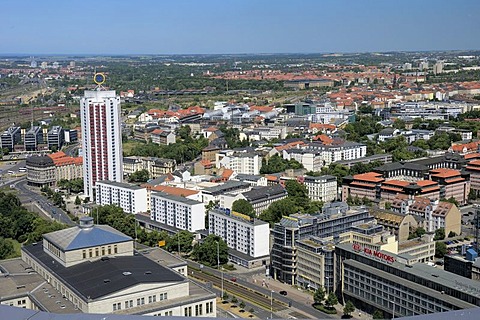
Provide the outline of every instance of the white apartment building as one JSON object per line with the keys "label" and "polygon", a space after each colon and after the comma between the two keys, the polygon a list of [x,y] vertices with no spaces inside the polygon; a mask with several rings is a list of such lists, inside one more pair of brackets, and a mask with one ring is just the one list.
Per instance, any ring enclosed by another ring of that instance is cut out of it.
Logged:
{"label": "white apartment building", "polygon": [[235,152],[232,150],[226,150],[216,154],[216,166],[218,169],[222,167],[233,170],[233,171],[238,174],[259,175],[262,164],[262,158],[257,154],[249,152]]}
{"label": "white apartment building", "polygon": [[101,205],[116,205],[123,209],[125,213],[130,213],[134,214],[148,211],[147,204],[147,189],[135,185],[112,181],[97,181],[96,186],[96,204]]}
{"label": "white apartment building", "polygon": [[105,180],[121,182],[123,178],[121,122],[120,111],[120,97],[116,95],[115,91],[102,91],[99,89],[95,91],[85,91],[84,96],[80,102],[80,106],[82,137],[83,163],[84,181],[84,192],[87,197],[93,198],[93,189],[97,181]]}
{"label": "white apartment building", "polygon": [[312,171],[320,171],[322,167],[330,165],[333,162],[344,160],[354,160],[366,156],[367,149],[366,145],[359,143],[347,141],[341,144],[331,145],[327,145],[319,143],[310,143],[304,147],[292,149],[283,150],[282,157],[287,160],[294,159],[302,164],[305,169]]}
{"label": "white apartment building", "polygon": [[205,205],[201,202],[178,196],[171,195],[163,192],[151,192],[151,214],[150,216],[151,220],[165,224],[176,228],[193,232],[200,230],[205,229]]}
{"label": "white apartment building", "polygon": [[[248,255],[253,258],[259,258],[269,256],[269,242],[270,232],[268,223],[257,219],[252,219],[248,216],[234,212],[227,214],[220,210],[211,210],[209,213],[209,234],[214,234],[220,237],[227,243],[228,247],[234,250],[233,252],[229,252],[230,260],[243,265],[246,264],[245,258],[242,259],[241,254]],[[240,254],[235,254],[235,251],[242,253]]]}
{"label": "white apartment building", "polygon": [[305,176],[304,180],[304,184],[306,187],[308,192],[308,196],[311,200],[316,201],[330,202],[337,199],[338,190],[337,185],[337,181],[336,177],[328,175],[314,177],[312,176]]}

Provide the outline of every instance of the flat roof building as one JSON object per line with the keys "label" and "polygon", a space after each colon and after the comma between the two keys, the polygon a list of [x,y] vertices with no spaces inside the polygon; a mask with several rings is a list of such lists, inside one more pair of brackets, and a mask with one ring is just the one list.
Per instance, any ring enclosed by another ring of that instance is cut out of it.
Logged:
{"label": "flat roof building", "polygon": [[[22,259],[32,270],[38,274],[53,288],[51,294],[58,296],[58,300],[71,302],[77,310],[87,313],[137,314],[159,316],[190,316],[215,317],[215,294],[192,283],[179,272],[167,268],[144,256],[133,251],[133,239],[108,226],[93,225],[93,217],[81,218],[79,226],[46,234],[42,243],[34,244],[22,247]],[[48,307],[34,302],[34,309],[49,311]]]}

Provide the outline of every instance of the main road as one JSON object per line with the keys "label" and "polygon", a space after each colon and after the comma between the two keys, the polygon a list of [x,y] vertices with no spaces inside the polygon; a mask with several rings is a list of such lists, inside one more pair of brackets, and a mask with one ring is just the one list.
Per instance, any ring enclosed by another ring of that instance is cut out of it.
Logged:
{"label": "main road", "polygon": [[[257,304],[267,310],[270,308],[270,300],[271,294],[273,299],[273,311],[280,311],[286,309],[289,305],[293,308],[297,309],[314,319],[333,319],[334,317],[318,310],[309,305],[305,304],[305,301],[297,301],[281,295],[277,292],[273,292],[269,289],[240,279],[223,271],[224,282],[223,280],[224,289],[229,292],[229,293],[241,298]],[[187,261],[190,270],[195,269],[190,276],[205,281],[210,282],[217,287],[221,288],[221,279],[222,275],[220,271],[189,260]],[[235,283],[230,280],[235,277]],[[201,272],[197,270],[203,270]]]}
{"label": "main road", "polygon": [[18,190],[20,194],[30,199],[34,202],[45,212],[54,219],[69,226],[73,226],[77,224],[72,221],[66,212],[59,208],[53,205],[46,197],[31,190],[29,188],[25,177],[14,181],[8,182],[5,184],[11,184],[14,188]]}

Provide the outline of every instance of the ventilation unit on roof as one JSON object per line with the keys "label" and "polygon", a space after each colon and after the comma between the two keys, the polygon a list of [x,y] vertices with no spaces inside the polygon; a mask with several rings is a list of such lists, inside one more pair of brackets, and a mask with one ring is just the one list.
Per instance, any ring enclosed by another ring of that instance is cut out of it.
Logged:
{"label": "ventilation unit on roof", "polygon": [[125,276],[128,276],[132,274],[131,272],[127,271],[125,272],[123,272],[124,277]]}
{"label": "ventilation unit on roof", "polygon": [[110,281],[110,279],[104,279],[103,282],[105,283],[109,283]]}
{"label": "ventilation unit on roof", "polygon": [[146,271],[145,274],[147,275],[153,273],[150,271]]}

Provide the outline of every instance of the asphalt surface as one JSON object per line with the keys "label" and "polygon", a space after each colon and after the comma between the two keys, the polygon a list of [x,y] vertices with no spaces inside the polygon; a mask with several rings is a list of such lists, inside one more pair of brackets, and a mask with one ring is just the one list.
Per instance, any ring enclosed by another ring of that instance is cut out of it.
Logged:
{"label": "asphalt surface", "polygon": [[19,191],[20,195],[30,199],[38,205],[42,209],[46,212],[54,219],[59,222],[63,223],[67,225],[72,226],[76,225],[76,223],[72,221],[66,212],[52,204],[49,199],[42,195],[31,190],[27,184],[26,177],[22,177],[21,179],[7,183],[13,185],[13,187]]}
{"label": "asphalt surface", "polygon": [[[223,271],[224,283],[224,288],[228,291],[230,296],[233,294],[240,298],[245,299],[242,295],[248,295],[251,300],[259,300],[261,306],[265,306],[265,298],[266,296],[268,301],[267,310],[270,305],[270,298],[271,290],[260,285],[250,283],[239,278],[236,274],[230,273]],[[305,301],[295,301],[287,296],[283,296],[276,292],[273,292],[272,296],[274,300],[274,312],[283,310],[287,308],[290,302],[291,307],[299,310],[315,319],[333,319],[333,316],[323,313],[309,305],[305,305]],[[208,281],[209,279],[215,286],[221,285],[221,273],[219,270],[211,268],[189,260],[187,260],[189,267],[202,270],[209,273]],[[238,294],[236,291],[240,286],[244,288]],[[236,279],[235,283],[229,280],[235,277]],[[193,270],[194,272],[193,276],[195,277],[196,270]],[[200,274],[198,278],[202,279]]]}

